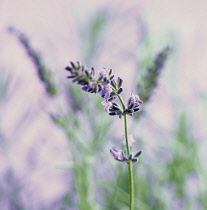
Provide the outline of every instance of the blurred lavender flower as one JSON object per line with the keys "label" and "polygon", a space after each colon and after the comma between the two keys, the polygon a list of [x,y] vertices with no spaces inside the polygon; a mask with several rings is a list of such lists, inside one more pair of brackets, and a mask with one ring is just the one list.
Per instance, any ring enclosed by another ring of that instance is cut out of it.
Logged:
{"label": "blurred lavender flower", "polygon": [[110,149],[110,154],[112,155],[115,160],[123,162],[123,161],[127,161],[127,159],[124,154],[124,151],[117,149],[119,148],[113,147]]}
{"label": "blurred lavender flower", "polygon": [[167,46],[158,53],[155,57],[151,67],[150,67],[145,71],[141,74],[138,84],[138,88],[139,94],[143,101],[146,102],[149,100],[155,87],[157,86],[157,81],[163,67],[166,62],[168,57],[171,52],[171,48]]}
{"label": "blurred lavender flower", "polygon": [[[135,141],[134,137],[130,134],[128,136],[128,142],[130,147],[132,147],[132,144],[136,142]],[[123,143],[125,146],[126,142],[126,138],[124,134],[123,136]]]}
{"label": "blurred lavender flower", "polygon": [[24,48],[27,54],[34,64],[37,71],[38,76],[40,80],[45,86],[45,88],[47,92],[50,96],[54,96],[58,94],[59,90],[59,86],[56,83],[54,75],[53,76],[52,71],[45,66],[43,62],[39,52],[34,49],[33,48],[27,36],[16,29],[12,27],[9,27],[8,30],[11,33],[15,35]]}

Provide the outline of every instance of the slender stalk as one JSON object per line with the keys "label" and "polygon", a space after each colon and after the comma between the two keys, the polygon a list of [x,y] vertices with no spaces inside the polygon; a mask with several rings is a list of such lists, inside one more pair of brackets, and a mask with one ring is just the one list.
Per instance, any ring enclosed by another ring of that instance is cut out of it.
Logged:
{"label": "slender stalk", "polygon": [[119,94],[117,95],[121,103],[123,110],[124,112],[125,106],[122,98]]}
{"label": "slender stalk", "polygon": [[[134,183],[133,172],[132,161],[130,160],[128,164],[129,181],[130,187],[130,206],[129,210],[134,210]],[[130,154],[130,147],[128,137],[128,131],[127,116],[128,115],[124,114],[124,122],[125,136],[126,142],[127,156],[131,155]],[[119,95],[117,95],[122,105],[123,111],[125,108],[125,107],[122,97]]]}
{"label": "slender stalk", "polygon": [[130,148],[128,140],[128,129],[127,120],[127,116],[125,113],[124,117],[124,121],[125,135],[126,142],[127,152],[127,156],[131,155],[130,154]]}
{"label": "slender stalk", "polygon": [[[134,185],[133,172],[132,161],[130,160],[128,164],[129,179],[130,185],[130,206],[129,210],[134,210]],[[124,117],[124,121],[125,133],[126,144],[127,150],[127,154],[129,157],[130,153],[130,148],[128,140],[128,131],[127,120],[127,116],[125,113]]]}

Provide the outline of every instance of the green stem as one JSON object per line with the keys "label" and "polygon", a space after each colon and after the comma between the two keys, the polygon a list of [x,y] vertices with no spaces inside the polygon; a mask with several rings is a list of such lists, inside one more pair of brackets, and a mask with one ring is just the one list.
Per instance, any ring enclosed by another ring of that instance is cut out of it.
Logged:
{"label": "green stem", "polygon": [[[134,185],[133,170],[132,163],[131,159],[128,163],[129,183],[130,181],[130,205],[129,210],[134,210]],[[127,120],[127,116],[128,115],[124,114],[124,121],[125,137],[126,141],[127,155],[128,157],[130,154],[130,147],[128,137],[128,129]],[[120,95],[117,95],[122,105],[123,111],[125,110],[125,106],[122,98]]]}
{"label": "green stem", "polygon": [[131,155],[130,154],[130,148],[128,140],[128,129],[127,120],[127,116],[125,113],[124,117],[124,121],[125,135],[126,144],[127,150],[127,156]]}
{"label": "green stem", "polygon": [[[130,183],[130,206],[129,210],[134,210],[134,183],[133,172],[132,161],[130,160],[128,164],[129,181]],[[130,148],[128,140],[128,131],[127,120],[127,116],[125,113],[124,118],[125,134],[126,143],[127,151],[127,156],[131,155],[130,154]]]}
{"label": "green stem", "polygon": [[123,110],[124,112],[125,108],[125,106],[122,98],[119,94],[117,95],[121,103]]}

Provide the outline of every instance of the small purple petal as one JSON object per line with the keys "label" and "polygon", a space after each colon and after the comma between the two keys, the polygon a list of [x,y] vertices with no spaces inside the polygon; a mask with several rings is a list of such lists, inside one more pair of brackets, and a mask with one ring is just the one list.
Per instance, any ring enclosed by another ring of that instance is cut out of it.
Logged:
{"label": "small purple petal", "polygon": [[82,90],[86,92],[87,92],[88,88],[88,85],[84,85],[83,87],[82,85]]}
{"label": "small purple petal", "polygon": [[124,157],[124,152],[123,151],[118,149],[119,148],[113,147],[110,149],[110,154],[112,155],[115,160],[120,161],[125,161],[126,159],[125,155]]}
{"label": "small purple petal", "polygon": [[99,75],[105,77],[107,76],[109,72],[104,68],[104,69],[99,72]]}
{"label": "small purple petal", "polygon": [[108,100],[110,97],[112,90],[111,86],[109,84],[105,84],[103,85],[102,86],[102,90],[98,93],[100,93],[100,95],[104,96],[105,100]]}
{"label": "small purple petal", "polygon": [[131,92],[131,96],[129,100],[130,100],[130,104],[131,103],[138,106],[143,103],[140,99],[139,96],[132,93]]}
{"label": "small purple petal", "polygon": [[106,112],[109,112],[109,110],[112,105],[112,103],[106,100],[105,100],[102,102],[100,103],[105,106],[104,109]]}

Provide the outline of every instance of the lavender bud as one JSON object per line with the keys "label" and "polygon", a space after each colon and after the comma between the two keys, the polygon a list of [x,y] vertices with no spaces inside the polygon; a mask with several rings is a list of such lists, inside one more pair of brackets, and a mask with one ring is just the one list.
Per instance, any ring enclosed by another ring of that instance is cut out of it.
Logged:
{"label": "lavender bud", "polygon": [[111,81],[114,77],[114,76],[115,75],[110,76],[109,80],[110,79]]}
{"label": "lavender bud", "polygon": [[88,85],[84,85],[83,87],[82,85],[82,90],[86,92],[88,92],[89,85],[88,87]]}
{"label": "lavender bud", "polygon": [[71,61],[70,63],[73,69],[74,68],[75,70],[75,64]]}
{"label": "lavender bud", "polygon": [[93,93],[93,89],[94,88],[90,87],[88,88],[88,92]]}
{"label": "lavender bud", "polygon": [[85,70],[85,73],[87,77],[89,77],[89,73],[88,70]]}
{"label": "lavender bud", "polygon": [[138,108],[134,109],[134,112],[138,112],[140,109],[141,108]]}
{"label": "lavender bud", "polygon": [[105,84],[109,84],[110,82],[111,81],[107,79],[105,83]]}
{"label": "lavender bud", "polygon": [[95,75],[95,71],[93,67],[91,69],[91,73],[94,77]]}
{"label": "lavender bud", "polygon": [[99,83],[98,85],[98,91],[99,93],[102,89],[101,85]]}
{"label": "lavender bud", "polygon": [[112,97],[108,98],[108,102],[109,100],[110,102],[114,100],[115,98],[116,97]]}
{"label": "lavender bud", "polygon": [[71,61],[70,63],[73,69],[77,70],[80,69],[80,64],[81,63],[77,62],[77,66]]}
{"label": "lavender bud", "polygon": [[110,76],[112,74],[112,70],[111,68],[108,75]]}
{"label": "lavender bud", "polygon": [[128,158],[128,160],[131,160],[132,158],[132,154],[130,154]]}
{"label": "lavender bud", "polygon": [[119,105],[115,102],[111,103],[113,104],[113,106],[119,107]]}
{"label": "lavender bud", "polygon": [[88,84],[88,80],[87,82],[85,79],[81,79],[77,82],[79,83],[77,84],[84,85]]}
{"label": "lavender bud", "polygon": [[131,114],[135,111],[130,109],[125,109],[125,111],[123,112],[130,114]]}
{"label": "lavender bud", "polygon": [[116,83],[114,79],[112,81],[111,79],[111,84],[116,90]]}
{"label": "lavender bud", "polygon": [[74,82],[78,81],[78,78],[76,78],[71,81]]}
{"label": "lavender bud", "polygon": [[72,76],[67,76],[67,78],[73,78],[77,76],[74,75],[70,75]]}
{"label": "lavender bud", "polygon": [[137,152],[134,156],[135,157],[139,157],[141,155],[142,151]]}
{"label": "lavender bud", "polygon": [[119,76],[118,78],[118,81],[117,81],[119,89],[122,85],[123,81]]}
{"label": "lavender bud", "polygon": [[66,65],[65,70],[70,71],[72,71],[72,68],[68,66],[67,67]]}
{"label": "lavender bud", "polygon": [[131,97],[128,99],[128,104],[126,105],[130,106],[131,104],[134,105],[132,100]]}
{"label": "lavender bud", "polygon": [[74,72],[73,74],[77,76],[75,77],[81,76],[81,73],[79,72]]}
{"label": "lavender bud", "polygon": [[103,79],[103,75],[100,75],[98,79],[98,81],[101,81]]}
{"label": "lavender bud", "polygon": [[117,94],[119,94],[123,92],[123,90],[124,89],[120,88],[119,89],[117,92]]}
{"label": "lavender bud", "polygon": [[77,66],[76,66],[79,70],[80,68],[80,64],[78,60],[77,62]]}
{"label": "lavender bud", "polygon": [[122,111],[120,110],[116,112],[117,115],[122,116]]}
{"label": "lavender bud", "polygon": [[128,103],[128,109],[132,109],[134,106],[134,104],[132,103]]}
{"label": "lavender bud", "polygon": [[137,158],[133,158],[132,160],[131,158],[132,162],[138,162],[138,159]]}
{"label": "lavender bud", "polygon": [[116,106],[112,105],[111,108],[112,109],[115,111],[121,110],[120,109],[120,108]]}
{"label": "lavender bud", "polygon": [[116,93],[113,91],[111,91],[110,96],[114,96]]}

